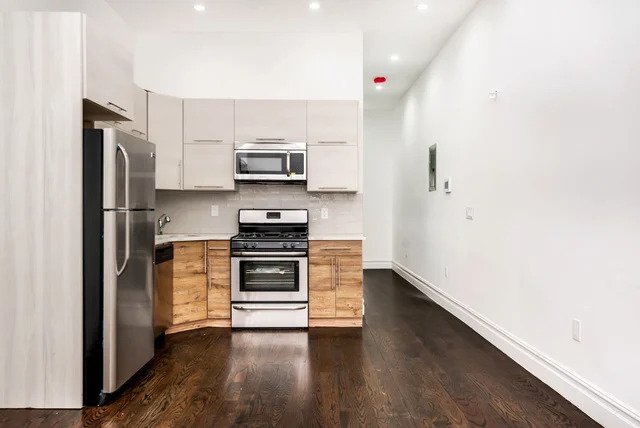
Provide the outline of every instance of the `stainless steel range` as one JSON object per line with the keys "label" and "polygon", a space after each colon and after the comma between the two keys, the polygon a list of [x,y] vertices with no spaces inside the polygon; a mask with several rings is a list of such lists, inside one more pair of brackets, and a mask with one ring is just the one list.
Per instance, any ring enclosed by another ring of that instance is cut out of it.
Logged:
{"label": "stainless steel range", "polygon": [[232,328],[308,328],[308,210],[239,210],[239,234],[231,239],[231,309]]}

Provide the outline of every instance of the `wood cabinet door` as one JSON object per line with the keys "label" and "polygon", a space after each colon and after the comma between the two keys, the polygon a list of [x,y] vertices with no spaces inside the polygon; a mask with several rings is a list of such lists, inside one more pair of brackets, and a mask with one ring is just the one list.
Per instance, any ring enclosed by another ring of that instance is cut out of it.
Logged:
{"label": "wood cabinet door", "polygon": [[183,101],[184,115],[184,144],[234,144],[234,100],[198,99],[186,99]]}
{"label": "wood cabinet door", "polygon": [[362,256],[341,256],[336,258],[336,273],[337,279],[335,303],[337,318],[357,318],[362,317],[362,301],[363,295],[362,291],[363,281],[363,277]]}
{"label": "wood cabinet door", "polygon": [[336,258],[332,256],[309,256],[309,318],[334,318],[336,315],[336,295],[335,291],[336,283],[336,271],[335,273]]}
{"label": "wood cabinet door", "polygon": [[206,190],[211,191],[220,190],[235,190],[235,183],[233,169],[234,156],[233,145],[197,144],[184,144],[184,190]]}
{"label": "wood cabinet door", "polygon": [[85,120],[109,120],[121,118],[127,120],[133,120],[134,114],[133,53],[118,42],[112,33],[100,23],[85,15],[83,19],[83,50],[85,62],[83,85],[84,93],[83,98],[91,102],[85,105],[84,113]]}
{"label": "wood cabinet door", "polygon": [[230,245],[229,241],[208,241],[208,288],[207,292],[208,296],[208,318],[213,319],[230,319]]}
{"label": "wood cabinet door", "polygon": [[306,101],[288,100],[235,100],[235,140],[241,142],[271,141],[290,142],[306,142]]}
{"label": "wood cabinet door", "polygon": [[156,189],[181,190],[182,186],[183,145],[182,140],[182,99],[148,92],[148,140],[156,145]]}
{"label": "wood cabinet door", "polygon": [[174,256],[173,267],[174,271],[173,316],[173,325],[207,319],[207,288],[206,241],[174,243]]}
{"label": "wood cabinet door", "polygon": [[358,189],[358,170],[359,158],[357,146],[335,146],[331,145],[323,146],[315,145],[310,145],[307,150],[308,160],[307,183],[307,190],[316,192],[356,192]]}
{"label": "wood cabinet door", "polygon": [[358,120],[359,116],[358,101],[308,101],[307,106],[307,118],[308,140],[308,145],[358,145]]}

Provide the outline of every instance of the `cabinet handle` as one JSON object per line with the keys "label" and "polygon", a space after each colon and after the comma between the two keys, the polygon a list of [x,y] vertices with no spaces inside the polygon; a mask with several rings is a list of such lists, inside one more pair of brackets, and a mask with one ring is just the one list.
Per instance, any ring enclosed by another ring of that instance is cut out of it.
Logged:
{"label": "cabinet handle", "polygon": [[208,270],[207,255],[207,243],[206,241],[202,244],[204,244],[204,271],[206,275]]}
{"label": "cabinet handle", "polygon": [[331,259],[331,290],[335,290],[335,259],[333,256]]}
{"label": "cabinet handle", "polygon": [[351,250],[351,247],[325,247],[320,249],[323,251],[347,251]]}
{"label": "cabinet handle", "polygon": [[339,288],[341,285],[341,262],[339,258],[337,258],[337,287],[335,288]]}
{"label": "cabinet handle", "polygon": [[318,188],[322,190],[348,190],[348,188],[346,187],[330,187],[322,186]]}
{"label": "cabinet handle", "polygon": [[193,139],[194,142],[206,142],[217,143],[221,143],[224,141],[221,139]]}
{"label": "cabinet handle", "polygon": [[319,144],[348,144],[348,142],[346,141],[318,141]]}
{"label": "cabinet handle", "polygon": [[144,136],[147,134],[143,132],[136,129],[132,129],[132,132],[135,132],[142,136]]}
{"label": "cabinet handle", "polygon": [[181,190],[182,186],[182,162],[180,161],[178,161],[178,186]]}
{"label": "cabinet handle", "polygon": [[285,141],[285,138],[256,138],[256,141]]}
{"label": "cabinet handle", "polygon": [[220,189],[224,187],[225,186],[219,185],[208,186],[198,185],[194,185],[194,188],[199,189]]}
{"label": "cabinet handle", "polygon": [[225,251],[229,249],[225,247],[224,247],[209,247],[208,250],[211,251]]}
{"label": "cabinet handle", "polygon": [[124,112],[127,112],[127,110],[114,103],[109,101],[110,102],[107,102],[108,107],[109,105],[114,107]]}

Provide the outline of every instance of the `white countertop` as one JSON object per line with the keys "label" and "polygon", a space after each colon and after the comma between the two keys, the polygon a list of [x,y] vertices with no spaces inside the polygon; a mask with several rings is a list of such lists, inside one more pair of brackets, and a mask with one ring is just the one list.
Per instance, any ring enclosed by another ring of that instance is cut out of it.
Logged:
{"label": "white countertop", "polygon": [[228,240],[237,233],[201,233],[203,234],[195,233],[191,233],[187,234],[171,234],[155,235],[155,244],[158,245],[166,243],[175,242],[194,241],[217,240]]}
{"label": "white countertop", "polygon": [[[228,240],[237,233],[186,233],[184,234],[171,234],[155,235],[155,244],[160,245],[165,243],[176,242],[195,241],[218,240]],[[363,235],[355,234],[341,234],[339,235],[313,235],[309,237],[309,240],[350,240],[357,241],[366,239]]]}

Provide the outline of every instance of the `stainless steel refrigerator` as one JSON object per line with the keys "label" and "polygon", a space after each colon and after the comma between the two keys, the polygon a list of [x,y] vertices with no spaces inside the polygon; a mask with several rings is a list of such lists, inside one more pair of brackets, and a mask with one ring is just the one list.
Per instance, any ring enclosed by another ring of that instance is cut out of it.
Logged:
{"label": "stainless steel refrigerator", "polygon": [[84,405],[101,405],[154,356],[153,307],[153,289],[154,285],[153,266],[155,225],[154,220],[155,194],[155,145],[115,129],[85,129],[83,143],[84,174],[83,179],[84,214],[83,218],[84,284]]}

